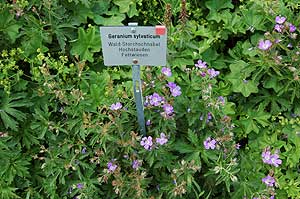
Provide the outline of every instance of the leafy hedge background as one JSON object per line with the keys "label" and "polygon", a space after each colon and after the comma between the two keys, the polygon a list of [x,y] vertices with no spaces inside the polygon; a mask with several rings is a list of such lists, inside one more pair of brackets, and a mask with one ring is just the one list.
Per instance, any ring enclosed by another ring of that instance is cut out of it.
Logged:
{"label": "leafy hedge background", "polygon": [[[53,199],[132,198],[276,198],[281,199],[300,198],[299,160],[300,156],[300,119],[299,46],[300,4],[298,0],[202,0],[67,0],[63,1],[57,0],[14,0],[0,2],[0,198],[7,199],[23,198],[30,199],[49,198]],[[128,22],[137,22],[141,25],[165,24],[168,29],[168,64],[166,68],[142,66],[143,92],[145,103],[145,115],[147,123],[147,137],[143,137],[139,132],[133,95],[130,66],[108,67],[103,65],[99,30],[99,26],[114,25],[127,25]],[[175,85],[179,94],[175,96],[170,84]],[[159,104],[153,104],[153,96],[160,97]]]}

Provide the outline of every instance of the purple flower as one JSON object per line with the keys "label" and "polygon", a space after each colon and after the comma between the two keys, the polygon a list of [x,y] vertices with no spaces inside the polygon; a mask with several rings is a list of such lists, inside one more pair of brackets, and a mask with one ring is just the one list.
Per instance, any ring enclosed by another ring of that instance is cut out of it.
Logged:
{"label": "purple flower", "polygon": [[282,160],[279,159],[279,157],[278,152],[275,152],[275,154],[271,154],[270,149],[268,148],[266,148],[262,153],[263,162],[267,164],[272,165],[276,167],[278,167],[281,163],[282,165]]}
{"label": "purple flower", "polygon": [[149,100],[150,105],[155,106],[159,106],[164,99],[164,98],[159,95],[160,94],[154,93],[153,94],[149,96],[149,98],[150,102]]}
{"label": "purple flower", "polygon": [[152,137],[150,136],[146,137],[143,137],[140,144],[142,146],[147,150],[151,150],[152,148],[153,142],[152,141]]}
{"label": "purple flower", "polygon": [[283,40],[280,39],[277,39],[276,38],[275,43],[279,43]]}
{"label": "purple flower", "polygon": [[84,147],[81,152],[82,154],[86,154],[86,147]]}
{"label": "purple flower", "polygon": [[113,110],[118,110],[122,108],[122,104],[119,102],[116,103],[111,105],[110,109]]}
{"label": "purple flower", "polygon": [[197,64],[195,64],[196,67],[201,69],[206,68],[207,68],[207,63],[201,60],[198,60]]}
{"label": "purple flower", "polygon": [[215,139],[211,139],[211,137],[209,137],[204,141],[204,145],[205,149],[215,149],[216,145],[216,140]]}
{"label": "purple flower", "polygon": [[234,145],[236,146],[235,147],[237,150],[240,149],[241,145],[238,143]]}
{"label": "purple flower", "polygon": [[260,40],[258,47],[259,49],[263,50],[267,50],[272,46],[272,42],[269,40],[267,40],[263,41],[265,40]]}
{"label": "purple flower", "polygon": [[174,112],[173,106],[167,103],[162,106],[162,107],[166,115],[170,115],[168,116],[172,115],[173,111]]}
{"label": "purple flower", "polygon": [[269,175],[267,176],[266,177],[262,179],[262,182],[266,184],[268,186],[273,187],[275,183],[275,179]]}
{"label": "purple flower", "polygon": [[165,134],[163,133],[161,133],[160,136],[160,138],[156,138],[156,143],[160,143],[158,144],[163,145],[167,143],[168,141],[168,139],[167,139]]}
{"label": "purple flower", "polygon": [[212,121],[212,113],[210,112],[208,112],[207,117],[207,122],[206,120],[207,124],[211,119]]}
{"label": "purple flower", "polygon": [[114,172],[117,168],[118,167],[115,163],[114,165],[112,161],[110,161],[111,162],[108,162],[107,166],[109,174],[110,173]]}
{"label": "purple flower", "polygon": [[136,170],[140,167],[140,162],[138,160],[134,160],[132,163],[132,167],[135,171]]}
{"label": "purple flower", "polygon": [[270,162],[273,166],[278,167],[282,162],[283,161],[279,159],[279,155],[277,154],[273,154],[272,156],[271,154]]}
{"label": "purple flower", "polygon": [[161,71],[162,73],[168,77],[171,77],[172,75],[171,69],[166,67],[163,67]]}
{"label": "purple flower", "polygon": [[204,77],[206,76],[206,72],[201,72],[201,76]]}
{"label": "purple flower", "polygon": [[275,196],[273,195],[268,199],[275,199]]}
{"label": "purple flower", "polygon": [[280,24],[276,24],[274,27],[274,28],[277,32],[282,33],[282,32],[284,28],[284,26]]}
{"label": "purple flower", "polygon": [[289,27],[289,32],[292,33],[296,31],[296,27],[292,24],[290,22]]}
{"label": "purple flower", "polygon": [[75,186],[79,189],[81,189],[85,186],[81,183],[79,183]]}
{"label": "purple flower", "polygon": [[225,98],[223,96],[219,96],[218,98],[218,102],[219,100],[224,106],[225,102]]}
{"label": "purple flower", "polygon": [[264,149],[266,150],[262,152],[262,156],[263,162],[267,164],[271,164],[271,160],[270,162],[271,158],[271,153],[268,149]]}
{"label": "purple flower", "polygon": [[167,82],[169,83],[165,86],[169,87],[170,91],[172,96],[176,97],[181,95],[181,88],[177,85],[175,84],[177,83],[171,82]]}
{"label": "purple flower", "polygon": [[210,77],[211,78],[213,78],[219,75],[220,73],[220,72],[213,69],[209,69],[208,68],[207,73]]}
{"label": "purple flower", "polygon": [[279,24],[283,24],[286,20],[286,18],[285,17],[277,16],[276,15],[275,22]]}
{"label": "purple flower", "polygon": [[150,126],[151,124],[151,120],[147,120],[146,122],[146,126]]}

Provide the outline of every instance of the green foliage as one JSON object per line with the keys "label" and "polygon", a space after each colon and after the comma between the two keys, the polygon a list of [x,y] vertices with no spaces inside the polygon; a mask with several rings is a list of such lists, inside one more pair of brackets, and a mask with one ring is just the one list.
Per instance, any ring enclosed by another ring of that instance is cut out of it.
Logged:
{"label": "green foliage", "polygon": [[78,39],[75,41],[71,50],[71,54],[80,56],[80,59],[83,60],[87,60],[91,62],[95,61],[94,60],[93,57],[93,53],[101,51],[100,50],[100,41],[99,32],[97,35],[95,27],[89,27],[89,29],[85,32],[83,28],[79,28],[78,33]]}
{"label": "green foliage", "polygon": [[[0,198],[10,199],[21,198],[31,199],[56,198],[143,198],[253,198],[265,199],[274,196],[278,198],[299,198],[300,123],[299,44],[299,2],[286,0],[272,1],[253,0],[249,1],[211,0],[202,1],[166,0],[104,0],[34,1],[18,0],[0,2],[0,188]],[[147,124],[147,136],[143,137],[139,131],[133,94],[130,67],[104,67],[101,55],[99,25],[125,25],[129,22],[137,22],[141,25],[165,24],[168,29],[168,58],[167,67],[173,72],[170,77],[163,74],[162,67],[142,66],[143,93],[145,105],[144,111]],[[276,23],[275,18],[280,15],[286,17],[281,32],[274,29]],[[261,180],[268,175],[274,178],[275,184],[269,187]],[[273,44],[264,50],[258,45],[261,40],[268,40]],[[154,93],[162,98],[158,105],[151,101]],[[273,154],[271,163],[264,159],[266,150]],[[169,84],[177,86],[181,93],[175,96]],[[143,141],[152,138],[152,145],[148,149]],[[123,106],[119,109],[112,108],[118,101]],[[206,62],[206,67],[199,66],[198,60]],[[174,109],[167,113],[166,105]],[[292,23],[296,27],[295,31],[290,30]]]}

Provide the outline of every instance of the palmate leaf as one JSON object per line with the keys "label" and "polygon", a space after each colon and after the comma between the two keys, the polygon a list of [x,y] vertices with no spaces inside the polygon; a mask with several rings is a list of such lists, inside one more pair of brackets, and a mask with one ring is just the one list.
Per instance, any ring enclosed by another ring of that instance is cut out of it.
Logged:
{"label": "palmate leaf", "polygon": [[71,54],[74,55],[79,55],[81,60],[87,60],[91,62],[95,61],[94,60],[93,57],[93,53],[95,52],[99,52],[100,50],[100,37],[97,33],[96,35],[96,28],[94,27],[90,27],[87,31],[87,33],[83,28],[79,28],[78,33],[78,38],[76,42],[75,41],[71,50]]}
{"label": "palmate leaf", "polygon": [[232,3],[231,4],[231,0],[210,0],[205,3],[206,6],[209,10],[218,12],[219,11],[226,8],[230,8],[232,9],[234,7]]}
{"label": "palmate leaf", "polygon": [[6,129],[11,128],[9,129],[16,130],[17,130],[19,122],[24,120],[26,118],[26,114],[15,108],[23,107],[27,107],[31,105],[27,99],[24,98],[26,98],[26,94],[25,93],[21,93],[13,94],[9,96],[8,95],[4,93],[0,93],[1,100],[0,105],[0,115],[1,121],[4,125]]}
{"label": "palmate leaf", "polygon": [[259,106],[258,110],[257,111],[250,109],[247,112],[247,116],[241,119],[240,121],[244,128],[246,134],[248,134],[253,131],[257,133],[259,133],[260,127],[261,126],[265,127],[269,125],[270,123],[268,119],[272,116],[271,115],[263,110],[263,106]]}
{"label": "palmate leaf", "polygon": [[21,27],[22,26],[18,24],[18,22],[14,19],[14,15],[11,14],[8,9],[4,9],[6,10],[0,10],[0,32],[3,32],[8,35],[9,39],[13,44],[18,37],[19,35],[19,30]]}
{"label": "palmate leaf", "polygon": [[13,199],[22,198],[20,197],[14,192],[18,189],[17,188],[9,187],[8,185],[0,183],[1,188],[0,191],[0,198],[11,199]]}
{"label": "palmate leaf", "polygon": [[246,97],[247,97],[252,93],[257,93],[258,91],[258,83],[253,81],[254,80],[246,80],[251,74],[255,69],[255,67],[250,65],[243,61],[237,61],[233,63],[230,66],[231,73],[225,77],[227,78],[226,79],[232,83],[232,88],[234,92],[237,92],[241,93]]}

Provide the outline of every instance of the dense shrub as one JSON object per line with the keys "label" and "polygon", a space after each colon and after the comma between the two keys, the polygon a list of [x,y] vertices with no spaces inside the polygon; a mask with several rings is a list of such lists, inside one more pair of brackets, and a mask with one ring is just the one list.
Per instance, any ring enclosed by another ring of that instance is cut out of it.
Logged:
{"label": "dense shrub", "polygon": [[[0,3],[0,164],[0,198],[82,198],[271,198],[299,198],[300,189],[299,168],[300,151],[299,56],[299,2],[290,0],[266,1],[251,0],[247,1],[214,0],[199,1],[171,0],[103,0],[91,1],[87,0],[51,1],[13,0]],[[168,65],[159,67],[142,66],[143,93],[147,136],[141,135],[137,122],[130,66],[106,67],[103,63],[98,26],[109,25],[124,25],[135,20],[141,25],[165,24],[168,29]]]}

